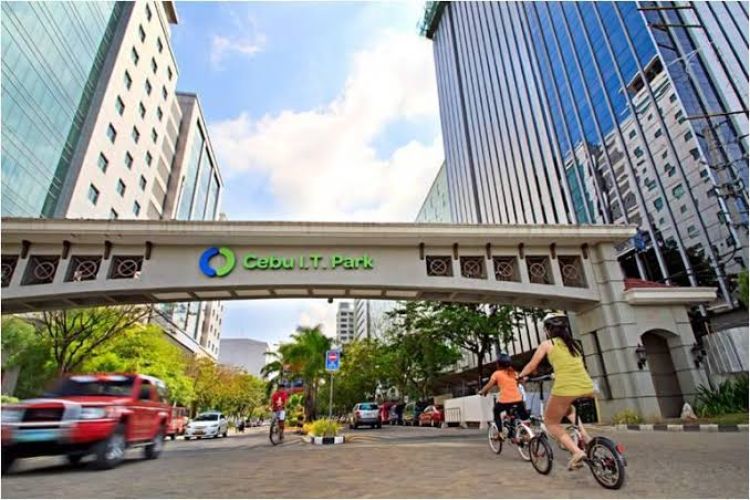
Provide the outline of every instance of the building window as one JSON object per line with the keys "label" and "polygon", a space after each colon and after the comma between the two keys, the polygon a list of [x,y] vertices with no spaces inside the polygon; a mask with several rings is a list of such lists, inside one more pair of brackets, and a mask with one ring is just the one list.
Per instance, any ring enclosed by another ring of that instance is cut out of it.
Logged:
{"label": "building window", "polygon": [[107,130],[107,136],[112,144],[113,143],[114,143],[116,139],[117,133],[115,129],[111,123],[110,123]]}
{"label": "building window", "polygon": [[149,80],[147,79],[146,78],[145,85],[145,89],[147,93],[147,95],[150,95],[152,91],[152,86]]}
{"label": "building window", "polygon": [[125,164],[128,169],[131,169],[133,164],[133,158],[129,152],[126,152],[125,157]]}
{"label": "building window", "polygon": [[173,77],[173,73],[171,69],[172,68],[168,66],[167,69],[168,79],[171,81]]}
{"label": "building window", "polygon": [[635,137],[636,136],[636,132],[635,130],[631,130],[631,132],[629,134],[629,138],[631,139]]}
{"label": "building window", "polygon": [[693,136],[691,131],[689,131],[683,135],[684,139],[686,142],[690,140]]}
{"label": "building window", "polygon": [[136,201],[134,201],[133,208],[133,212],[135,216],[138,216],[140,212],[141,208],[140,204]]}
{"label": "building window", "polygon": [[683,214],[687,212],[687,206],[683,204],[680,208],[680,213]]}
{"label": "building window", "polygon": [[657,210],[661,210],[663,208],[664,204],[664,202],[662,198],[660,197],[654,201],[654,205]]}
{"label": "building window", "polygon": [[674,176],[676,172],[676,168],[671,166],[667,169],[668,178]]}
{"label": "building window", "polygon": [[719,211],[718,213],[717,211],[717,217],[718,219],[721,223],[725,224],[727,223],[727,219],[726,215],[723,211]]}
{"label": "building window", "polygon": [[116,102],[115,106],[118,113],[121,117],[123,115],[125,107],[124,103],[120,97],[118,96],[116,100]]}
{"label": "building window", "polygon": [[700,177],[705,179],[706,178],[709,176],[709,173],[707,168],[703,168],[700,172]]}
{"label": "building window", "polygon": [[682,197],[685,193],[684,185],[680,184],[673,188],[672,192],[673,196],[678,199]]}
{"label": "building window", "polygon": [[141,42],[144,42],[145,40],[146,35],[142,25],[139,25],[139,35]]}
{"label": "building window", "polygon": [[116,189],[118,194],[123,198],[126,190],[126,186],[122,179],[118,179],[118,183]]}
{"label": "building window", "polygon": [[150,152],[147,151],[145,157],[146,162],[148,166],[151,166],[153,158]]}
{"label": "building window", "polygon": [[139,60],[139,55],[134,46],[131,51],[131,60],[133,61],[134,65],[137,65]]}
{"label": "building window", "polygon": [[99,197],[99,190],[92,184],[90,184],[88,192],[88,198],[93,205],[96,205]]}
{"label": "building window", "polygon": [[677,99],[676,94],[672,93],[669,97],[669,101],[672,103],[676,101]]}
{"label": "building window", "polygon": [[163,44],[160,38],[161,37],[157,37],[157,47],[160,54],[163,50]]}
{"label": "building window", "polygon": [[157,142],[158,136],[158,135],[155,129],[153,127],[151,133],[152,140],[155,144]]}
{"label": "building window", "polygon": [[157,116],[159,121],[161,121],[163,117],[163,112],[161,108],[162,107],[157,107]]}
{"label": "building window", "polygon": [[639,158],[640,157],[644,155],[643,150],[639,147],[637,147],[634,151],[635,156]]}
{"label": "building window", "polygon": [[158,66],[154,58],[152,58],[151,63],[152,72],[155,74],[157,73],[158,67]]}
{"label": "building window", "polygon": [[146,109],[142,102],[140,103],[139,104],[139,113],[141,118],[143,118],[145,117]]}
{"label": "building window", "polygon": [[116,210],[112,209],[110,211],[110,219],[115,220],[119,218],[119,216]]}
{"label": "building window", "polygon": [[147,184],[147,182],[144,176],[142,175],[141,174],[139,181],[139,185],[141,190],[144,192]]}
{"label": "building window", "polygon": [[648,117],[647,115],[647,120],[650,121],[653,119],[653,113],[649,113]]}
{"label": "building window", "polygon": [[148,4],[146,6],[146,12],[147,20],[150,21],[152,17],[152,12]]}
{"label": "building window", "polygon": [[658,227],[663,226],[664,226],[665,222],[665,218],[664,217],[660,217],[657,224]]}
{"label": "building window", "polygon": [[140,134],[137,128],[137,127],[134,126],[131,133],[131,136],[133,140],[136,144],[139,142]]}
{"label": "building window", "polygon": [[698,236],[698,230],[694,225],[690,225],[687,229],[687,232],[688,236],[693,238]]}
{"label": "building window", "polygon": [[126,69],[124,76],[124,82],[127,90],[128,88],[128,91],[131,87],[132,83],[132,79],[130,76],[128,71]]}
{"label": "building window", "polygon": [[167,90],[165,86],[164,87],[163,85],[162,90],[163,99],[166,100],[168,96],[168,94]]}
{"label": "building window", "polygon": [[99,157],[98,158],[98,166],[100,170],[104,173],[105,173],[108,167],[108,160],[103,153],[100,153]]}
{"label": "building window", "polygon": [[699,158],[700,157],[698,148],[694,148],[690,150],[690,153],[692,157],[694,160],[698,160]]}
{"label": "building window", "polygon": [[655,132],[654,137],[654,138],[658,138],[662,136],[663,134],[662,129],[659,129]]}

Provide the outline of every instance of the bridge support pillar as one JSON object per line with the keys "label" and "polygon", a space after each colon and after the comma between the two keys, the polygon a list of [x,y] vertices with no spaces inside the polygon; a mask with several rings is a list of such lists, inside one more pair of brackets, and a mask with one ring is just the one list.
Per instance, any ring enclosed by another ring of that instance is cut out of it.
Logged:
{"label": "bridge support pillar", "polygon": [[[587,368],[599,389],[600,421],[607,422],[618,413],[630,409],[646,420],[654,420],[679,416],[679,410],[684,402],[693,403],[698,386],[708,384],[704,372],[696,365],[691,351],[695,338],[688,317],[686,305],[679,303],[652,303],[635,301],[626,293],[624,279],[612,246],[598,246],[591,255],[595,279],[602,301],[594,306],[577,311],[573,317],[584,347]],[[645,351],[645,359],[640,359],[638,351]]]}

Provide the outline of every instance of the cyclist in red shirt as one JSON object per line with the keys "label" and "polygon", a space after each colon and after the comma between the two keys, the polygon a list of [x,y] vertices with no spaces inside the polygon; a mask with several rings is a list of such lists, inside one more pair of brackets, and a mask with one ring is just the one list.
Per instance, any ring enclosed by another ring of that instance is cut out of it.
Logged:
{"label": "cyclist in red shirt", "polygon": [[280,431],[280,437],[283,438],[284,432],[285,409],[288,399],[288,394],[286,390],[286,384],[282,382],[278,384],[278,389],[271,395],[271,408],[277,419]]}

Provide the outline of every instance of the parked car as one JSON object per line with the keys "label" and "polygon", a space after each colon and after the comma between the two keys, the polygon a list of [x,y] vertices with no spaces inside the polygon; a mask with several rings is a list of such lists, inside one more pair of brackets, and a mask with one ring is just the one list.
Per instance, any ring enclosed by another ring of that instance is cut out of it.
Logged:
{"label": "parked car", "polygon": [[402,418],[404,425],[411,426],[415,426],[419,425],[419,417],[422,412],[429,404],[425,402],[412,402],[406,404],[404,408]]}
{"label": "parked car", "polygon": [[128,447],[143,447],[145,459],[156,459],[163,449],[168,423],[171,419],[171,408],[167,401],[166,387],[161,380],[148,376],[132,374],[98,374],[94,375],[77,375],[61,378],[45,397],[23,401],[17,404],[2,406],[2,472],[6,473],[17,459],[47,455],[65,455],[70,463],[77,464],[87,455],[94,454],[94,467],[107,470],[121,463]]}
{"label": "parked car", "polygon": [[356,429],[361,425],[368,425],[372,428],[381,428],[382,424],[379,409],[377,403],[371,402],[364,403],[359,403],[354,406],[350,418],[350,428]]}
{"label": "parked car", "polygon": [[167,430],[167,436],[174,440],[178,436],[184,435],[186,427],[189,421],[187,408],[181,407],[173,407],[171,418],[168,423]]}
{"label": "parked car", "polygon": [[431,405],[426,407],[419,416],[419,426],[425,426],[438,427],[443,423],[444,419],[444,414],[442,405]]}
{"label": "parked car", "polygon": [[199,438],[210,437],[217,438],[221,436],[227,437],[228,431],[228,422],[226,418],[222,413],[215,411],[211,411],[201,413],[187,425],[184,437],[186,441],[192,438]]}

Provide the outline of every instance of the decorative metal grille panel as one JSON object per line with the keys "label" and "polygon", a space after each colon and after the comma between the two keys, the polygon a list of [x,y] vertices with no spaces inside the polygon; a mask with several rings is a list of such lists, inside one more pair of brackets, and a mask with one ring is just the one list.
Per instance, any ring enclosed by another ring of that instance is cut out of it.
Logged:
{"label": "decorative metal grille panel", "polygon": [[476,256],[460,256],[461,276],[474,279],[486,279],[486,274],[485,261],[484,257]]}
{"label": "decorative metal grille panel", "polygon": [[563,285],[573,287],[580,287],[585,288],[587,285],[580,256],[559,256],[559,264],[562,277]]}
{"label": "decorative metal grille panel", "polygon": [[497,281],[507,281],[520,282],[520,278],[518,268],[518,263],[516,257],[493,257],[493,262],[495,277]]}
{"label": "decorative metal grille panel", "polygon": [[451,258],[450,256],[426,256],[426,267],[428,276],[434,276],[449,277],[453,276],[453,272]]}
{"label": "decorative metal grille panel", "polygon": [[143,257],[139,256],[114,256],[112,260],[110,275],[110,279],[128,279],[139,278],[143,260]]}
{"label": "decorative metal grille panel", "polygon": [[553,284],[554,282],[548,256],[540,257],[528,256],[527,261],[529,280],[531,283],[538,284]]}
{"label": "decorative metal grille panel", "polygon": [[18,256],[2,256],[1,271],[2,269],[2,287],[6,287],[9,286],[11,280],[18,262]]}
{"label": "decorative metal grille panel", "polygon": [[102,257],[100,256],[72,256],[65,281],[88,281],[95,280],[100,268]]}
{"label": "decorative metal grille panel", "polygon": [[54,279],[60,259],[59,256],[32,256],[27,264],[25,274],[21,285],[47,284],[52,283]]}

